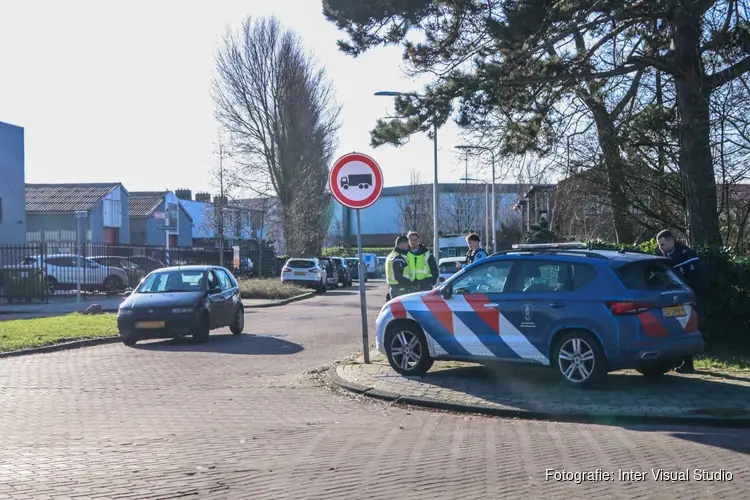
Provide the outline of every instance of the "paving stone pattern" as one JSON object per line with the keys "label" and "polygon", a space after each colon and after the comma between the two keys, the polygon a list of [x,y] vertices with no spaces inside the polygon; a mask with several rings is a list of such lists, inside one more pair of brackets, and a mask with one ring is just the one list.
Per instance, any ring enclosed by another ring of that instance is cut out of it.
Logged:
{"label": "paving stone pattern", "polygon": [[750,378],[725,374],[678,375],[671,373],[660,379],[648,379],[634,371],[625,370],[609,374],[600,388],[582,391],[568,386],[556,378],[552,371],[544,368],[497,363],[485,366],[469,363],[437,362],[428,373],[420,377],[403,377],[391,369],[384,355],[373,351],[371,364],[355,363],[338,366],[337,372],[341,377],[364,386],[405,396],[427,398],[452,403],[481,406],[506,410],[554,413],[572,413],[588,415],[616,415],[654,417],[671,417],[675,416],[741,418],[750,418]]}
{"label": "paving stone pattern", "polygon": [[[239,337],[221,333],[204,345],[183,342],[153,342],[131,349],[119,344],[0,360],[0,499],[98,498],[109,499],[159,498],[234,499],[439,499],[712,498],[747,498],[750,493],[750,442],[745,431],[677,427],[577,425],[478,417],[400,407],[323,387],[304,372],[353,353],[359,348],[359,310],[356,291],[319,297],[283,307],[257,310],[247,314],[246,334]],[[733,481],[697,482],[629,481],[545,481],[545,469],[582,471],[663,468],[671,471],[698,468],[732,472]],[[382,303],[383,291],[372,285],[368,298],[371,323]]]}

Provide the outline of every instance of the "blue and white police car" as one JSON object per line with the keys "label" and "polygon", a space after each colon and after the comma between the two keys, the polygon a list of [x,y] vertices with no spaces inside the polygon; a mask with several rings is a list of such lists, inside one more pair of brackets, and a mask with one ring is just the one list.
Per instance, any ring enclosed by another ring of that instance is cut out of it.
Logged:
{"label": "blue and white police car", "polygon": [[512,250],[497,253],[462,269],[432,290],[404,295],[387,302],[382,309],[376,322],[378,350],[386,355],[393,369],[406,377],[425,374],[436,360],[459,360],[481,362],[489,359],[551,366],[566,382],[578,387],[592,387],[610,371],[632,368],[647,376],[660,376],[671,370],[682,357],[700,353],[704,346],[693,301],[694,293],[673,270],[668,259],[633,252],[588,250],[582,242],[537,245],[515,245]]}

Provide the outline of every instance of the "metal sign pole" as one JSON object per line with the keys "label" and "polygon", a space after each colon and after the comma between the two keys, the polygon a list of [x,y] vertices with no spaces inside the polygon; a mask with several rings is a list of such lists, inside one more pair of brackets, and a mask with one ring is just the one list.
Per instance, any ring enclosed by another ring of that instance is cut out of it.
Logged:
{"label": "metal sign pole", "polygon": [[369,348],[368,325],[365,286],[365,281],[367,274],[366,266],[363,259],[362,240],[360,225],[360,210],[356,209],[356,225],[359,267],[359,289],[361,305],[362,329],[362,336],[364,355],[364,363],[370,364],[369,353]]}
{"label": "metal sign pole", "polygon": [[165,232],[166,237],[165,256],[165,263],[168,268],[170,265],[170,234],[169,229],[166,229]]}
{"label": "metal sign pole", "polygon": [[76,275],[76,297],[77,311],[80,307],[81,295],[81,263],[80,258],[81,248],[80,227],[81,217],[76,213],[76,258],[77,262]]}

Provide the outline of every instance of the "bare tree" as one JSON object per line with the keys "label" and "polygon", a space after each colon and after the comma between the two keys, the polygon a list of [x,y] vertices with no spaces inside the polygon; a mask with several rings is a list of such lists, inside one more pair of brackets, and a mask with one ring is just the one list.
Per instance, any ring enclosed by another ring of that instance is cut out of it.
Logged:
{"label": "bare tree", "polygon": [[412,170],[410,184],[405,193],[397,197],[397,207],[400,224],[400,231],[403,235],[410,231],[415,231],[419,233],[421,241],[432,241],[433,237],[432,202],[432,188],[429,184],[422,184],[419,172]]}
{"label": "bare tree", "polygon": [[231,138],[233,148],[240,163],[243,182],[248,185],[270,184],[277,198],[288,254],[310,254],[319,252],[328,230],[328,219],[324,219],[330,207],[330,195],[327,190],[328,167],[336,147],[339,108],[334,99],[332,87],[323,69],[318,69],[296,34],[283,28],[277,19],[272,18],[246,19],[238,33],[227,32],[216,58],[218,76],[214,83],[213,95],[216,105],[216,117]]}
{"label": "bare tree", "polygon": [[442,225],[441,230],[447,234],[466,234],[472,230],[477,231],[484,229],[484,214],[478,213],[479,209],[484,210],[484,195],[481,203],[477,203],[479,199],[478,195],[477,185],[465,183],[458,185],[449,192],[442,193],[440,200],[441,221]]}

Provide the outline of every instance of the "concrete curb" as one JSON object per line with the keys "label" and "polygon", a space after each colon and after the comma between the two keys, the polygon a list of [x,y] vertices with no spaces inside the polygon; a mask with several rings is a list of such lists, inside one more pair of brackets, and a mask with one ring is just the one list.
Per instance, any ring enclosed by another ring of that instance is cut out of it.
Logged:
{"label": "concrete curb", "polygon": [[[251,305],[247,305],[243,306],[247,309],[264,308],[283,306],[291,303],[311,298],[317,295],[313,292],[309,292],[281,300],[270,302],[266,304]],[[243,299],[246,300],[255,300],[253,299]]]}
{"label": "concrete curb", "polygon": [[750,417],[677,416],[613,414],[598,414],[546,412],[523,410],[514,410],[502,409],[486,405],[474,405],[446,402],[434,398],[407,396],[377,389],[359,384],[346,379],[337,373],[339,364],[328,370],[328,378],[334,384],[350,392],[381,400],[388,401],[401,405],[414,406],[461,413],[466,413],[508,418],[529,420],[612,425],[631,424],[693,425],[732,428],[750,428]]}
{"label": "concrete curb", "polygon": [[121,342],[120,336],[113,336],[111,337],[104,337],[98,338],[77,340],[35,348],[4,352],[0,353],[0,359],[27,355],[48,353],[85,347],[89,347],[114,343]]}

